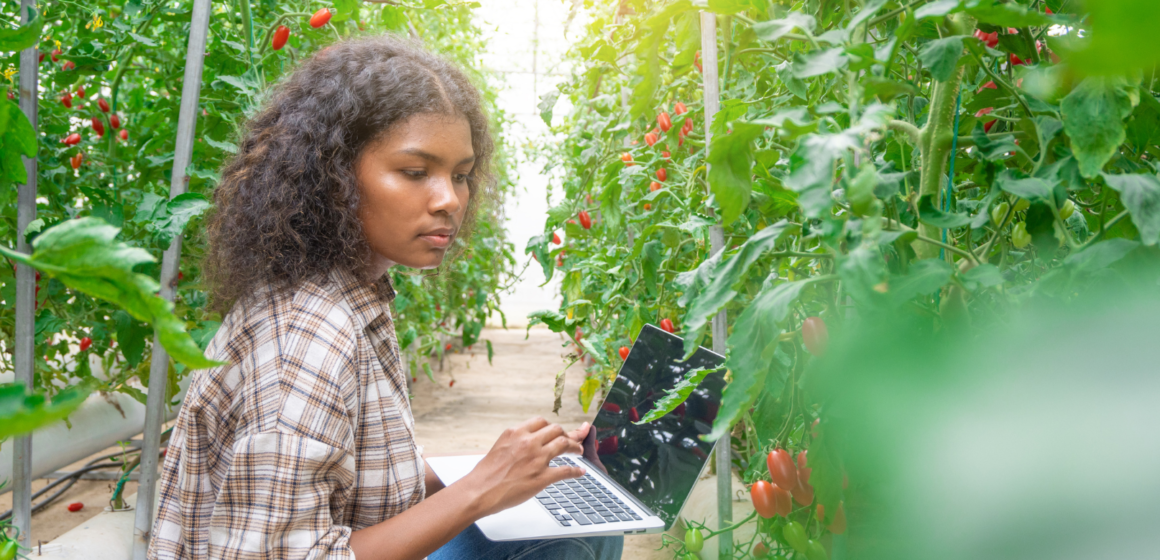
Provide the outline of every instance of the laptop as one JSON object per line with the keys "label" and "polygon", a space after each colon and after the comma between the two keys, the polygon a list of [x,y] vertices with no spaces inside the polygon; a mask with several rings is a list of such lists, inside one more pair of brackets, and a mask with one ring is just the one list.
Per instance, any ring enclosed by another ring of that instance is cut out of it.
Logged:
{"label": "laptop", "polygon": [[[714,443],[702,441],[699,436],[709,433],[718,411],[725,382],[721,371],[710,373],[683,403],[661,418],[643,425],[634,425],[689,372],[699,369],[719,369],[725,357],[701,347],[685,362],[682,338],[645,324],[597,413],[585,443],[583,455],[565,454],[552,460],[551,465],[579,465],[587,468],[584,477],[557,482],[528,501],[475,522],[487,539],[500,541],[661,532],[671,527],[707,464]],[[468,474],[484,455],[427,458],[427,463],[444,484],[449,485]]]}

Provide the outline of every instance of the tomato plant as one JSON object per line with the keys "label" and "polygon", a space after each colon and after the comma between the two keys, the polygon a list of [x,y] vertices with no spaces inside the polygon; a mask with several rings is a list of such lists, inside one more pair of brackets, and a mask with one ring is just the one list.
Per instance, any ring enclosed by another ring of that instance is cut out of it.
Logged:
{"label": "tomato plant", "polygon": [[[556,173],[544,232],[565,229],[568,258],[561,267],[550,266],[547,234],[532,238],[525,250],[539,260],[547,278],[560,274],[561,306],[531,314],[532,320],[564,334],[582,325],[588,378],[605,390],[620,365],[614,353],[634,340],[643,325],[679,319],[687,351],[711,343],[709,321],[725,310],[729,377],[710,438],[729,437],[745,484],[788,478],[793,454],[809,448],[809,466],[798,465],[790,523],[757,518],[763,541],[782,555],[826,556],[817,545],[827,533],[856,532],[857,517],[840,506],[859,485],[845,486],[840,445],[824,421],[825,405],[811,391],[809,374],[831,342],[857,326],[858,316],[903,314],[934,329],[964,321],[979,329],[1032,298],[1068,303],[1099,279],[1137,261],[1157,265],[1160,236],[1160,103],[1153,68],[1160,60],[1160,48],[1124,49],[1106,37],[1149,40],[1131,20],[1160,16],[1160,6],[1126,8],[1123,0],[1078,5],[1057,0],[835,1],[662,2],[586,3],[591,21],[572,53],[573,75],[541,100],[541,114],[556,136],[538,152]],[[717,59],[703,57],[701,9],[715,21]],[[706,130],[706,75],[718,75],[719,107]],[[581,210],[591,216],[591,228],[567,222]],[[722,227],[725,249],[715,253],[711,231]],[[563,96],[573,109],[556,115],[556,101]],[[596,392],[586,382],[580,393],[582,404]],[[772,465],[765,459],[779,448],[786,456]]]}
{"label": "tomato plant", "polygon": [[[216,7],[211,19],[187,194],[170,201],[168,197],[192,0],[93,1],[43,4],[35,25],[35,46],[52,54],[39,65],[40,97],[37,135],[28,137],[38,145],[38,217],[26,232],[16,232],[16,183],[24,180],[23,164],[0,162],[0,236],[4,247],[13,247],[18,233],[31,240],[77,218],[93,218],[116,228],[115,241],[146,251],[156,262],[134,262],[132,271],[157,280],[162,251],[181,236],[184,278],[177,286],[174,313],[198,347],[205,348],[222,318],[209,310],[199,266],[205,247],[199,228],[218,179],[217,169],[236,151],[238,125],[259,108],[266,87],[291,72],[297,63],[343,37],[390,32],[417,35],[427,48],[461,65],[481,88],[498,134],[498,197],[483,203],[472,237],[456,240],[453,256],[437,272],[392,269],[398,342],[412,371],[432,372],[426,362],[454,338],[466,348],[478,342],[487,317],[498,310],[498,295],[512,283],[515,257],[498,213],[510,185],[504,114],[496,108],[496,89],[475,62],[484,46],[468,5],[436,1],[406,6],[338,2],[331,8],[307,1],[242,3]],[[154,326],[110,302],[91,297],[51,275],[40,283],[36,303],[36,388],[48,396],[79,381],[101,391],[125,392],[144,402],[137,380],[146,381]],[[20,54],[9,40],[8,22],[18,21],[18,0],[0,0],[0,63],[6,88],[15,87]],[[0,271],[0,343],[12,349],[14,276],[8,267]],[[189,368],[178,362],[168,391],[173,396]],[[0,130],[5,154],[16,154],[12,131]],[[1,111],[19,111],[11,97],[0,97]],[[0,369],[13,369],[10,349]],[[97,365],[107,376],[92,375]]]}

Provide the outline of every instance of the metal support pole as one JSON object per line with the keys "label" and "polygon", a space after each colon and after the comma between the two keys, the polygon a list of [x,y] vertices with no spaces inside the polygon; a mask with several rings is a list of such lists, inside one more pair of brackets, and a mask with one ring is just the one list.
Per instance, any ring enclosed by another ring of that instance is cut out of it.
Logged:
{"label": "metal support pole", "polygon": [[[701,48],[704,89],[703,101],[705,113],[704,125],[706,154],[711,141],[711,127],[713,119],[719,109],[720,93],[717,59],[716,15],[711,12],[700,12]],[[718,440],[715,448],[719,529],[732,525],[731,436],[727,434]],[[727,351],[727,315],[723,308],[713,318],[711,328],[714,352],[724,355]],[[715,255],[725,248],[723,225],[719,223],[710,227],[710,252]],[[732,531],[720,533],[718,541],[719,558],[732,558]]]}
{"label": "metal support pole", "polygon": [[[35,324],[35,269],[18,263],[16,273],[14,363],[16,382],[21,383],[29,390],[33,387],[35,350],[34,338]],[[31,542],[31,466],[32,440],[30,435],[15,439],[13,450],[13,520],[20,533],[20,545],[29,546]],[[17,252],[30,253],[32,248],[25,240],[24,231],[36,217],[37,158],[24,158],[26,182],[18,187],[17,232]],[[19,105],[37,133],[38,71],[38,53],[35,45],[20,52]],[[30,14],[35,15],[38,9],[35,0],[22,0],[20,9],[22,25],[30,24]]]}
{"label": "metal support pole", "polygon": [[[136,509],[133,556],[135,560],[145,560],[152,528],[160,450],[160,432],[165,416],[169,366],[169,357],[156,335],[152,347],[149,390],[140,467],[140,477]],[[211,5],[210,0],[195,0],[192,14],[171,180],[170,199],[187,192],[188,177],[185,170],[190,163],[198,110]],[[176,282],[180,264],[181,236],[173,240],[170,246],[164,253],[161,270],[161,285],[160,296],[170,301],[174,299]]]}

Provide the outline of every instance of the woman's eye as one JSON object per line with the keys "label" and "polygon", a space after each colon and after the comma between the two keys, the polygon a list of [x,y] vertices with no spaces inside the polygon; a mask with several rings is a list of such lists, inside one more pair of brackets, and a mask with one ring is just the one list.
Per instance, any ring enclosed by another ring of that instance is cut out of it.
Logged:
{"label": "woman's eye", "polygon": [[467,181],[468,179],[468,175],[466,174],[457,174],[453,176],[453,180],[457,183],[463,183]]}
{"label": "woman's eye", "polygon": [[419,170],[403,170],[403,173],[409,177],[414,178],[421,178],[426,175],[425,171]]}

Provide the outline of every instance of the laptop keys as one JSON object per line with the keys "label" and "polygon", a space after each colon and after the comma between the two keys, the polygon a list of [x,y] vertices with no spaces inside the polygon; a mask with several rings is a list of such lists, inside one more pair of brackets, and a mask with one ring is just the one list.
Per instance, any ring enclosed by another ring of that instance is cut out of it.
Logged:
{"label": "laptop keys", "polygon": [[[547,509],[561,526],[585,525],[642,520],[641,516],[607,490],[599,480],[587,474],[579,479],[571,479],[556,483],[536,495],[536,499]],[[564,457],[557,457],[549,463],[554,466],[577,465],[571,459]]]}

